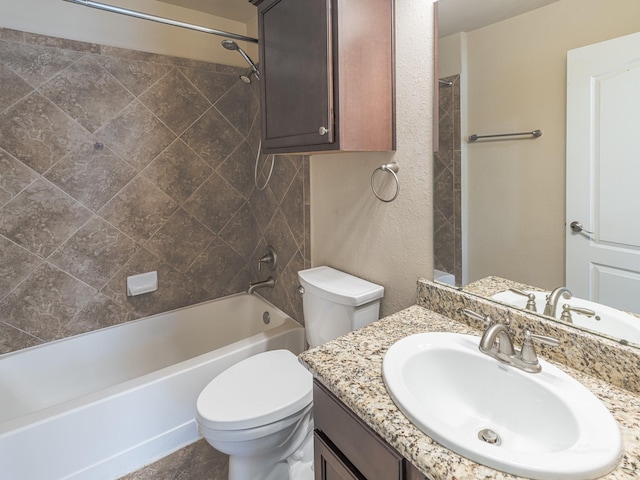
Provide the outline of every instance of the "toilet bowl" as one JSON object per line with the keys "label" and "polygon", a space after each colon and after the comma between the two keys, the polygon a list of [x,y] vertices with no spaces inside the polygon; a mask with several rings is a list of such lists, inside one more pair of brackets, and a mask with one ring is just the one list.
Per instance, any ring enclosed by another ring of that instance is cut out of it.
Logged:
{"label": "toilet bowl", "polygon": [[[313,480],[313,466],[312,376],[299,362],[296,356],[287,350],[273,350],[253,356],[234,365],[213,379],[203,390],[197,400],[197,423],[200,434],[216,449],[229,456],[229,480]],[[383,287],[327,267],[316,267],[298,273],[303,293],[303,306],[308,344],[313,347],[378,319],[380,299],[384,292]]]}
{"label": "toilet bowl", "polygon": [[[278,480],[289,478],[287,459],[303,446],[306,437],[311,437],[312,431],[311,407],[312,401],[312,376],[289,350],[273,350],[253,356],[227,369],[209,383],[199,396],[196,404],[198,430],[213,447],[230,456],[229,480],[273,479]],[[310,468],[312,457],[305,459]]]}

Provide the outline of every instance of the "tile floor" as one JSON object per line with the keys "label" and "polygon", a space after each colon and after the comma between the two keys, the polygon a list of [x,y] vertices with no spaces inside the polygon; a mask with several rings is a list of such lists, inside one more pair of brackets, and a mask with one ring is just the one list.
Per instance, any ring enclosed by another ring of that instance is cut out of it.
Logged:
{"label": "tile floor", "polygon": [[228,457],[214,449],[204,440],[199,441],[184,448],[154,463],[121,478],[120,480],[226,480],[228,476]]}

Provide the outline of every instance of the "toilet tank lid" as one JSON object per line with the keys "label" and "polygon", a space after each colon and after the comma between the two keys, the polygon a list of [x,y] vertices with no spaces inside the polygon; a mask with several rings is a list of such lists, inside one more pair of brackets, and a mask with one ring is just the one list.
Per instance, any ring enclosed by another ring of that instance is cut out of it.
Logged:
{"label": "toilet tank lid", "polygon": [[384,287],[327,266],[321,266],[297,272],[302,286],[311,293],[340,304],[351,306],[359,306],[381,298],[384,296]]}

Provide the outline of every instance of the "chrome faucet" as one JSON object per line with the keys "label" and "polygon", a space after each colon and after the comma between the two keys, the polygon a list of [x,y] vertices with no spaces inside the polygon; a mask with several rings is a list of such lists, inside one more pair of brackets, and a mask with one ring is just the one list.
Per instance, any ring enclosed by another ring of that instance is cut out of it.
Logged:
{"label": "chrome faucet", "polygon": [[508,326],[500,323],[494,323],[486,329],[481,338],[479,348],[481,352],[501,360],[505,358],[510,358],[515,355],[515,351],[510,333],[508,329]]}
{"label": "chrome faucet", "polygon": [[486,328],[481,338],[479,346],[479,350],[483,353],[503,363],[520,369],[530,373],[537,373],[541,371],[541,366],[538,359],[534,344],[534,340],[546,345],[553,346],[559,346],[558,340],[550,337],[533,334],[526,330],[525,337],[521,350],[514,349],[513,340],[507,324],[497,323],[493,323],[489,316],[482,316],[470,310],[463,310],[465,314],[473,318],[482,318],[485,322]]}
{"label": "chrome faucet", "polygon": [[544,311],[544,315],[555,317],[558,303],[560,298],[570,299],[572,296],[571,292],[565,287],[557,287],[547,296],[547,300]]}
{"label": "chrome faucet", "polygon": [[274,288],[275,284],[275,280],[271,275],[268,279],[261,281],[250,283],[248,287],[246,293],[250,294],[254,293],[255,290],[261,288]]}

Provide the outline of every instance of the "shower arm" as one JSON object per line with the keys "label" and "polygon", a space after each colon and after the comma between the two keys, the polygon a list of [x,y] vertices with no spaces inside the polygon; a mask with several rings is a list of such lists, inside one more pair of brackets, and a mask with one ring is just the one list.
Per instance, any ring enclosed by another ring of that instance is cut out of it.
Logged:
{"label": "shower arm", "polygon": [[114,13],[120,14],[164,24],[198,31],[204,33],[216,35],[257,44],[258,40],[252,37],[242,35],[205,27],[148,14],[114,6],[88,0],[64,0],[64,1]]}
{"label": "shower arm", "polygon": [[238,48],[238,51],[242,56],[246,62],[250,65],[253,72],[255,73],[259,72],[259,71],[256,65],[246,53],[240,48]]}

